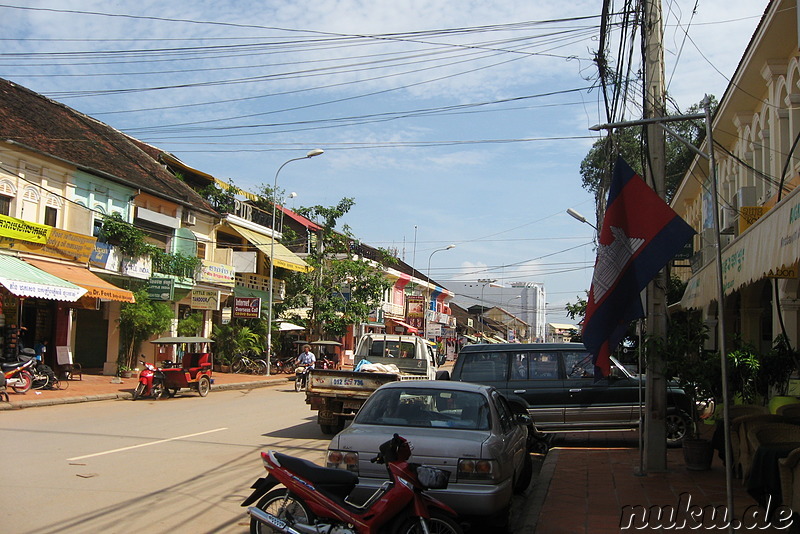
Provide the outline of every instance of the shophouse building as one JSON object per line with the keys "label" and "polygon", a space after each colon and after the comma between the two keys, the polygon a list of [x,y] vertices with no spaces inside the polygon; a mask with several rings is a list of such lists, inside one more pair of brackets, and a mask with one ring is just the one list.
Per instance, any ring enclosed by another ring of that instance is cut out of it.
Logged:
{"label": "shophouse building", "polygon": [[[800,295],[798,291],[797,263],[800,258],[800,218],[800,152],[797,141],[800,136],[800,55],[798,51],[798,7],[795,0],[773,0],[769,4],[712,118],[712,131],[716,172],[712,173],[707,159],[696,156],[672,202],[673,208],[698,232],[693,241],[694,252],[690,267],[675,269],[688,283],[680,306],[699,312],[711,329],[710,346],[716,343],[719,311],[725,312],[727,338],[739,337],[763,351],[768,349],[777,335],[786,332],[794,348],[800,341]],[[722,311],[717,297],[716,232],[713,219],[714,210],[719,215],[724,297]],[[714,175],[717,180],[719,195],[716,200],[711,194]],[[707,138],[699,150],[707,154],[711,143]]]}

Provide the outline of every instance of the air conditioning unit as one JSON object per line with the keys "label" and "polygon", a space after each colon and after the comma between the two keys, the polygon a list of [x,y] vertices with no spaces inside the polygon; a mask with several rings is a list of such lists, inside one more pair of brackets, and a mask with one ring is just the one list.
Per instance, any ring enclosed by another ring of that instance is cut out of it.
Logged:
{"label": "air conditioning unit", "polygon": [[187,225],[192,226],[196,224],[196,215],[193,213],[189,211],[184,211],[183,214],[182,218],[182,222]]}

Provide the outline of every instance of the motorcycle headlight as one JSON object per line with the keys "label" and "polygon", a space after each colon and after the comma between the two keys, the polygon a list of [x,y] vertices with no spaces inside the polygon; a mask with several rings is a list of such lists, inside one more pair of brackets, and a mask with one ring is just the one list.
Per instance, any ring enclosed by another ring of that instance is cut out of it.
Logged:
{"label": "motorcycle headlight", "polygon": [[495,481],[499,478],[500,474],[499,466],[496,460],[476,459],[459,459],[457,474],[459,481]]}
{"label": "motorcycle headlight", "polygon": [[350,471],[358,475],[359,469],[358,465],[359,459],[358,452],[334,450],[327,450],[326,466],[332,468],[336,468]]}

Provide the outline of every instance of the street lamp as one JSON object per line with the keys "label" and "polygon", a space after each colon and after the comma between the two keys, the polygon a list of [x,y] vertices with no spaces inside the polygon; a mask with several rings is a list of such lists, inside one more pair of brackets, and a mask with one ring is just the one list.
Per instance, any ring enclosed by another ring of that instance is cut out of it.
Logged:
{"label": "street lamp", "polygon": [[[426,309],[423,315],[423,336],[427,341],[427,312],[430,307],[430,296],[431,292],[429,286],[428,291],[428,299],[426,299]],[[439,249],[433,251],[429,256],[427,272],[427,276],[429,285],[430,285],[430,274],[431,258],[436,252],[448,250],[455,248],[456,246],[455,244],[451,244],[446,247]]]}
{"label": "street lamp", "polygon": [[484,295],[484,290],[486,285],[490,285],[495,283],[498,279],[478,279],[478,283],[482,283],[480,304],[481,302],[481,333],[484,333],[485,329],[484,325],[483,314],[485,312]]}
{"label": "street lamp", "polygon": [[312,149],[304,157],[289,159],[280,166],[276,172],[274,181],[273,192],[273,203],[271,228],[272,232],[272,238],[270,244],[270,265],[269,282],[267,346],[267,375],[270,375],[272,332],[273,311],[274,271],[274,248],[276,236],[275,228],[276,220],[277,203],[275,196],[277,191],[278,177],[281,170],[289,163],[295,161],[311,158],[325,153],[322,149]]}
{"label": "street lamp", "polygon": [[569,207],[566,211],[570,216],[583,223],[587,224],[597,231],[598,231],[597,227],[590,223],[583,215]]}

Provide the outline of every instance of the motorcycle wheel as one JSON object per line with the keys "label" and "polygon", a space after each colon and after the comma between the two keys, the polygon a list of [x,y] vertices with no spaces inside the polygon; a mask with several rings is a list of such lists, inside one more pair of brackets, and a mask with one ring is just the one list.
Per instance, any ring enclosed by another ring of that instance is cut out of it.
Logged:
{"label": "motorcycle wheel", "polygon": [[132,400],[136,400],[140,398],[141,398],[144,393],[146,386],[144,383],[140,382],[134,390]]}
{"label": "motorcycle wheel", "polygon": [[20,372],[18,377],[21,383],[15,384],[12,385],[12,389],[17,393],[25,393],[31,389],[33,382],[33,377],[26,369]]}
{"label": "motorcycle wheel", "polygon": [[305,378],[301,375],[297,375],[294,384],[295,392],[299,392],[306,388],[305,387]]}
{"label": "motorcycle wheel", "polygon": [[[436,510],[431,510],[430,517],[427,521],[428,529],[431,534],[463,534],[463,530],[457,522],[447,515]],[[394,531],[395,534],[423,534],[423,529],[419,517],[413,516],[408,516],[405,520],[401,521],[399,528]]]}
{"label": "motorcycle wheel", "polygon": [[154,399],[158,400],[163,398],[167,395],[163,384],[159,383],[154,383],[151,389],[151,394]]}
{"label": "motorcycle wheel", "polygon": [[[292,523],[312,524],[314,516],[307,506],[300,500],[296,499],[286,488],[279,488],[268,493],[261,498],[257,504],[258,508],[285,521],[289,521],[290,517]],[[263,524],[254,518],[251,518],[250,525],[250,530],[251,534],[270,534],[276,531]]]}
{"label": "motorcycle wheel", "polygon": [[263,360],[259,359],[254,362],[255,374],[260,375],[265,375],[267,374],[267,370],[268,368],[266,362]]}

